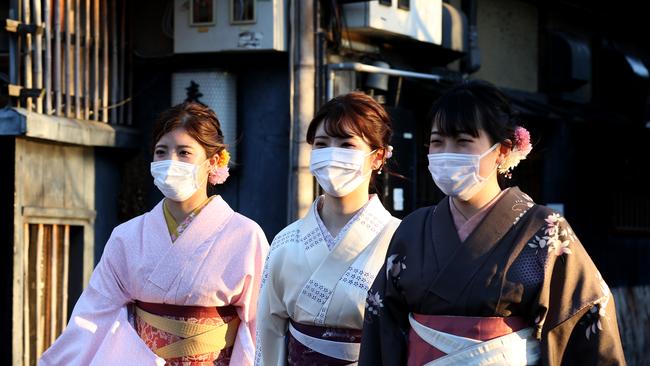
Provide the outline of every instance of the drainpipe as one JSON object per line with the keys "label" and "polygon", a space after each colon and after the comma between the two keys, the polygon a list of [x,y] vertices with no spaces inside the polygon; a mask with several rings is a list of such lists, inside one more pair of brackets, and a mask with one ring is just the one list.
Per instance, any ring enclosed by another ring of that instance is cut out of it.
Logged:
{"label": "drainpipe", "polygon": [[461,61],[461,72],[465,74],[471,74],[479,70],[481,66],[481,62],[480,51],[478,41],[477,18],[477,9],[478,5],[477,0],[462,0],[461,6],[462,10],[467,16],[468,28],[468,48],[466,56]]}
{"label": "drainpipe", "polygon": [[309,170],[309,166],[311,146],[306,142],[305,136],[308,125],[315,113],[315,79],[314,12],[316,0],[309,1],[292,0],[290,10],[291,37],[290,48],[290,72],[291,76],[290,97],[290,166],[289,177],[287,217],[288,222],[292,222],[301,217],[307,212],[315,196],[313,178]]}

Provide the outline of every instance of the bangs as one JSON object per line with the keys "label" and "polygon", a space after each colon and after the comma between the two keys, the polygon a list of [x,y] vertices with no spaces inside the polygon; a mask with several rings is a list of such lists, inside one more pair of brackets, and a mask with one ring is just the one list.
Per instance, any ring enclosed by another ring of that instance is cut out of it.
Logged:
{"label": "bangs", "polygon": [[317,117],[309,127],[307,135],[309,143],[313,143],[315,137],[316,131],[322,122],[324,131],[329,137],[344,138],[348,138],[357,136],[366,141],[366,137],[363,131],[368,128],[366,118],[362,115],[354,108],[342,106],[337,106],[337,108],[333,108],[326,113]]}
{"label": "bangs", "polygon": [[365,140],[363,134],[362,129],[360,126],[361,121],[355,120],[347,115],[341,115],[340,118],[335,119],[331,118],[326,119],[322,122],[324,131],[328,136],[340,138],[348,138],[352,137],[357,136]]}
{"label": "bangs", "polygon": [[434,104],[430,113],[432,122],[431,129],[436,127],[440,135],[455,137],[462,133],[466,133],[474,137],[479,137],[479,129],[484,129],[484,117],[477,106],[474,96],[467,92],[461,92],[443,96]]}

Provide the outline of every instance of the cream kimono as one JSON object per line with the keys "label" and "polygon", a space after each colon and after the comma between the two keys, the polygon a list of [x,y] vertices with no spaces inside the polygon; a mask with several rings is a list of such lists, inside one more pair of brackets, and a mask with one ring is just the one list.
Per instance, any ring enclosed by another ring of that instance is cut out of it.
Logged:
{"label": "cream kimono", "polygon": [[358,330],[362,329],[365,301],[367,292],[384,260],[388,244],[394,231],[399,223],[382,205],[375,195],[350,224],[348,229],[330,252],[318,224],[317,199],[305,217],[288,226],[277,235],[273,241],[264,272],[258,307],[256,366],[286,365],[288,357],[285,336],[290,328],[294,335],[295,328],[289,326],[290,321],[301,324]]}
{"label": "cream kimono", "polygon": [[67,327],[51,348],[44,353],[39,365],[163,365],[165,361],[152,352],[137,334],[127,317],[127,305],[137,300],[151,303],[211,307],[234,306],[241,321],[238,328],[230,365],[251,365],[254,357],[254,335],[257,295],[264,259],[268,251],[268,243],[262,230],[256,223],[233,211],[221,197],[215,197],[202,210],[173,244],[164,218],[162,201],[151,211],[119,226],[114,230],[87,287],[76,304]]}

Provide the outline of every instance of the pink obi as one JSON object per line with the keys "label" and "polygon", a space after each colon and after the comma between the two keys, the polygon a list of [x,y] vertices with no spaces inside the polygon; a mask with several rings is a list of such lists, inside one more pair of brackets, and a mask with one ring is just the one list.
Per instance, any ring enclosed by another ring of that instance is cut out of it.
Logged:
{"label": "pink obi", "polygon": [[[485,341],[506,335],[523,329],[531,325],[522,317],[475,317],[432,315],[423,315],[413,313],[412,315],[415,320],[426,327],[442,332],[473,339],[481,341]],[[408,353],[407,366],[420,366],[446,355],[447,354],[432,346],[424,340],[411,328],[409,332]]]}

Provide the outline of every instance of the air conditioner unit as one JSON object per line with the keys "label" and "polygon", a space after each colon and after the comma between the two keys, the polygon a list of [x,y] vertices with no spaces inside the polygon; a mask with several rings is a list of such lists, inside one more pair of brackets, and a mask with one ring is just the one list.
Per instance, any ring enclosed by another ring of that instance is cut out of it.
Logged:
{"label": "air conditioner unit", "polygon": [[233,51],[261,51],[265,50],[286,51],[287,47],[286,17],[288,8],[287,0],[174,0],[174,53],[191,53]]}
{"label": "air conditioner unit", "polygon": [[236,158],[237,123],[236,86],[236,78],[234,74],[223,71],[193,71],[191,72],[180,72],[172,74],[172,105],[180,104],[185,101],[194,101],[202,103],[212,109],[216,114],[220,123],[222,131],[224,135],[224,142],[228,145],[228,149],[234,161]]}
{"label": "air conditioner unit", "polygon": [[379,0],[345,4],[343,10],[349,30],[372,35],[391,35],[408,37],[418,41],[441,45],[442,41],[442,0]]}

